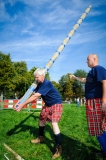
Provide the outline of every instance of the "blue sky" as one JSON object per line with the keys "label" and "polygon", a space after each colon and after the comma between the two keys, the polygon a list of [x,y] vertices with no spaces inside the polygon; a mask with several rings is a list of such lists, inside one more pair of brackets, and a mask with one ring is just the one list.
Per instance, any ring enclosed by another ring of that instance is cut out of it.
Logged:
{"label": "blue sky", "polygon": [[49,72],[51,79],[57,82],[62,76],[68,73],[74,73],[78,69],[83,69],[88,72],[90,70],[86,63],[86,58],[90,53],[94,53],[98,54],[99,58],[99,64],[106,68],[106,0],[0,0],[0,51],[6,54],[10,53],[11,58],[13,62],[20,61],[26,61],[29,71],[33,67],[37,67],[44,68],[46,64],[58,48],[70,31],[77,22],[80,17],[89,6],[92,5],[92,9],[84,20],[83,22],[69,42],[59,56],[50,69]]}

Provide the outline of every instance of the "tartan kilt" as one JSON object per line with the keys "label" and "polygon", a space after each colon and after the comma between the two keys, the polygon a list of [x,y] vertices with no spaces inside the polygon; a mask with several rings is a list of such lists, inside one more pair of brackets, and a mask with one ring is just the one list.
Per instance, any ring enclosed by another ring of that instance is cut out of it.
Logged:
{"label": "tartan kilt", "polygon": [[49,107],[45,105],[44,105],[40,114],[39,121],[41,124],[46,125],[47,120],[49,122],[59,122],[59,121],[61,118],[63,109],[63,105],[61,104],[56,104],[54,105],[53,105]]}
{"label": "tartan kilt", "polygon": [[106,112],[103,112],[102,109],[102,99],[100,98],[95,98],[97,99],[92,99],[86,100],[86,115],[88,126],[88,130],[90,135],[95,136],[101,136],[99,135],[103,134],[104,131],[106,131]]}

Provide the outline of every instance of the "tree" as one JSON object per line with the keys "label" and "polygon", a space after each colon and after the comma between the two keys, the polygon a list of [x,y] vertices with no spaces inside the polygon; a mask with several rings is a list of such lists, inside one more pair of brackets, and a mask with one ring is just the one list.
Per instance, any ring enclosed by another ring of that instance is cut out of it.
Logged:
{"label": "tree", "polygon": [[[82,96],[83,98],[85,94],[84,91],[85,93],[84,86],[85,86],[84,83],[78,81],[74,81],[73,84],[73,92],[76,98],[79,97],[80,97],[81,100]],[[87,73],[85,70],[75,70],[77,71],[73,74],[76,76],[82,78],[86,77]]]}
{"label": "tree", "polygon": [[59,91],[60,87],[60,84],[54,81],[51,81],[55,88]]}
{"label": "tree", "polygon": [[71,81],[70,80],[69,73],[61,77],[61,79],[59,81],[60,86],[59,90],[61,94],[63,100],[69,100],[73,97],[73,93],[72,86],[73,82]]}
{"label": "tree", "polygon": [[34,75],[34,71],[38,68],[34,67],[29,71],[31,78],[31,82],[32,84],[35,80]]}
{"label": "tree", "polygon": [[50,77],[49,72],[47,72],[45,78],[49,80],[50,80]]}
{"label": "tree", "polygon": [[15,69],[12,60],[11,62],[10,54],[3,54],[1,51],[0,54],[0,93],[3,93],[4,98],[7,96],[13,97],[14,95],[13,90],[15,89],[14,78],[16,75]]}
{"label": "tree", "polygon": [[28,71],[27,67],[26,62],[22,61],[20,62],[14,62],[14,66],[16,73],[15,79],[14,82],[16,86],[15,88],[15,92],[18,98],[22,97],[25,92],[26,92],[29,87],[31,83],[32,78],[29,72]]}

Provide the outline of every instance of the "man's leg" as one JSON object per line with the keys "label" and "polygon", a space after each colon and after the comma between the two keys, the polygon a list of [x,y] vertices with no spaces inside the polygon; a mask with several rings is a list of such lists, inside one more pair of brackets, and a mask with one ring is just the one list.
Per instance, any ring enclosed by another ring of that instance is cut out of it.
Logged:
{"label": "man's leg", "polygon": [[[39,130],[38,137],[35,139],[31,140],[31,143],[37,144],[38,143],[43,143],[44,141],[44,131],[46,123],[46,119],[45,109],[43,108],[40,115],[39,120]],[[45,117],[45,118],[42,119],[42,117]]]}
{"label": "man's leg", "polygon": [[106,133],[105,131],[102,135],[97,137],[98,140],[103,151],[106,158]]}
{"label": "man's leg", "polygon": [[57,158],[58,157],[62,154],[61,140],[61,136],[59,127],[57,122],[52,122],[52,126],[54,134],[56,145],[56,151],[52,158],[53,159]]}
{"label": "man's leg", "polygon": [[45,126],[39,126],[39,133],[37,138],[32,140],[31,139],[31,143],[37,144],[38,143],[43,143],[44,141],[44,132]]}

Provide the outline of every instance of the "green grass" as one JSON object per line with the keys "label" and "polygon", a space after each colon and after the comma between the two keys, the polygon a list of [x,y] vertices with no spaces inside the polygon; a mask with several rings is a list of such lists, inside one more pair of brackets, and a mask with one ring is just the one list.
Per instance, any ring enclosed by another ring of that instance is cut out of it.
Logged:
{"label": "green grass", "polygon": [[[18,113],[13,110],[1,110],[0,113],[0,160],[5,160],[4,155],[5,153],[9,153],[7,155],[10,160],[15,160],[15,158],[13,154],[6,149],[3,145],[3,143],[5,143],[12,149],[20,155],[23,159],[28,160],[51,160],[51,158],[55,150],[54,149],[54,138],[52,130],[50,123],[47,123],[45,130],[45,143],[43,144],[39,144],[35,145],[30,143],[30,140],[38,136],[38,122],[39,112],[28,112],[24,110]],[[102,158],[100,157],[96,157],[94,153],[95,152],[99,150],[100,150],[99,145],[95,137],[92,137],[88,135],[86,120],[85,112],[85,108],[84,106],[80,107],[76,107],[76,105],[72,104],[71,105],[67,104],[64,104],[64,108],[62,117],[60,123],[59,121],[59,126],[61,131],[62,137],[62,144],[63,152],[62,156],[57,159],[60,160],[102,160]]]}

